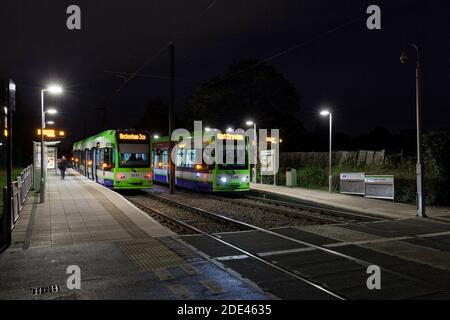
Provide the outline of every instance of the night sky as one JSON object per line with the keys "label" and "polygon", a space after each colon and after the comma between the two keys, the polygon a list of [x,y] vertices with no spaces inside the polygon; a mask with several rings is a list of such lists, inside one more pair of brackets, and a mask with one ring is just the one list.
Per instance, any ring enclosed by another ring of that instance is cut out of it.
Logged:
{"label": "night sky", "polygon": [[[40,89],[52,82],[60,82],[67,91],[62,97],[47,99],[47,105],[55,105],[61,112],[55,119],[57,126],[69,130],[71,139],[81,138],[85,131],[89,134],[99,131],[100,108],[106,105],[108,109],[108,127],[125,128],[133,126],[146,104],[153,98],[160,97],[166,100],[168,95],[168,81],[157,77],[136,76],[123,86],[123,79],[108,71],[132,72],[163,77],[168,76],[168,44],[174,39],[176,54],[176,64],[178,115],[182,116],[182,102],[197,85],[213,76],[223,74],[231,63],[247,58],[267,60],[295,85],[302,102],[302,112],[298,115],[307,129],[313,130],[322,119],[317,114],[321,106],[326,105],[333,109],[335,130],[352,135],[364,133],[380,125],[394,133],[415,128],[414,49],[407,50],[411,61],[403,66],[398,59],[403,45],[413,42],[420,46],[423,66],[423,115],[425,131],[449,126],[450,108],[450,26],[448,1],[401,1],[317,0],[311,1],[289,0],[136,0],[118,1],[106,0],[84,1],[2,0],[0,15],[1,50],[0,55],[0,76],[13,78],[17,84],[21,102],[32,122],[39,126]],[[80,5],[82,12],[82,31],[69,31],[66,27],[66,7],[71,4]],[[382,30],[371,31],[366,28],[366,7],[371,4],[380,5],[382,12]],[[231,123],[236,116],[231,114],[224,122]],[[285,54],[269,58],[286,50]]]}

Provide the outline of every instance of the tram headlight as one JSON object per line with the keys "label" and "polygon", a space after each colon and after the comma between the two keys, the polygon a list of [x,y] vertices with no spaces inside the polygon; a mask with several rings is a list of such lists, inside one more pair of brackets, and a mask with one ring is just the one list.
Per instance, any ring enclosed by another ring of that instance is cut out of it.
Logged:
{"label": "tram headlight", "polygon": [[227,182],[227,178],[225,177],[220,177],[220,181],[223,183],[226,183]]}
{"label": "tram headlight", "polygon": [[240,180],[243,182],[248,182],[249,181],[249,177],[247,176],[245,177],[244,177]]}

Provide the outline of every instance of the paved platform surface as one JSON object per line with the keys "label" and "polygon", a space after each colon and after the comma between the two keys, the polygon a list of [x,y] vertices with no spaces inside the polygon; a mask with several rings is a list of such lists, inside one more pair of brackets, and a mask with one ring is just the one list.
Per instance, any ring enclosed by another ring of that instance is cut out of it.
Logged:
{"label": "paved platform surface", "polygon": [[[276,195],[298,199],[304,201],[311,202],[336,208],[349,210],[366,214],[370,214],[375,216],[399,219],[406,219],[416,217],[416,209],[415,205],[394,202],[384,200],[372,199],[356,196],[299,188],[295,188],[262,184],[255,184],[251,183],[251,190],[271,193]],[[427,215],[432,218],[450,222],[450,208],[434,207],[426,207]]]}
{"label": "paved platform surface", "polygon": [[[253,285],[229,274],[201,257],[175,240],[173,233],[125,200],[122,196],[91,181],[72,170],[68,170],[66,180],[61,181],[59,176],[49,174],[45,204],[39,204],[39,195],[30,193],[18,222],[13,232],[13,245],[0,255],[0,299],[265,299],[269,298]],[[68,266],[79,266],[81,273],[81,290],[68,290],[67,282],[70,275],[67,271]]]}

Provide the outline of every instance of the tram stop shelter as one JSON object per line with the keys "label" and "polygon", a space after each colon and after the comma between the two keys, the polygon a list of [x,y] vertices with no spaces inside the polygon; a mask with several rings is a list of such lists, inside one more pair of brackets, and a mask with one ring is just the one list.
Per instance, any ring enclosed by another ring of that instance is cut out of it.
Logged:
{"label": "tram stop shelter", "polygon": [[[54,170],[55,174],[57,174],[57,167],[58,151],[57,147],[61,141],[45,141],[44,146],[45,144],[44,159],[44,179],[47,180],[48,170]],[[40,188],[41,168],[41,142],[33,141],[33,153],[34,175],[34,190],[39,192]]]}

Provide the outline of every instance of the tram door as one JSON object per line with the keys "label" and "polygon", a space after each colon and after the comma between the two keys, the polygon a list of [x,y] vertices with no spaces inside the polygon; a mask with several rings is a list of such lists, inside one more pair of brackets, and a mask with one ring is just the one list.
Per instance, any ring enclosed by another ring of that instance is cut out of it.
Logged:
{"label": "tram door", "polygon": [[89,178],[92,180],[94,180],[94,162],[95,150],[94,148],[90,150],[89,149],[90,157],[89,155],[90,161],[90,166],[88,167],[89,173]]}
{"label": "tram door", "polygon": [[100,160],[100,150],[99,148],[95,148],[95,153],[93,166],[95,175],[95,181],[98,182],[97,170],[99,170]]}

